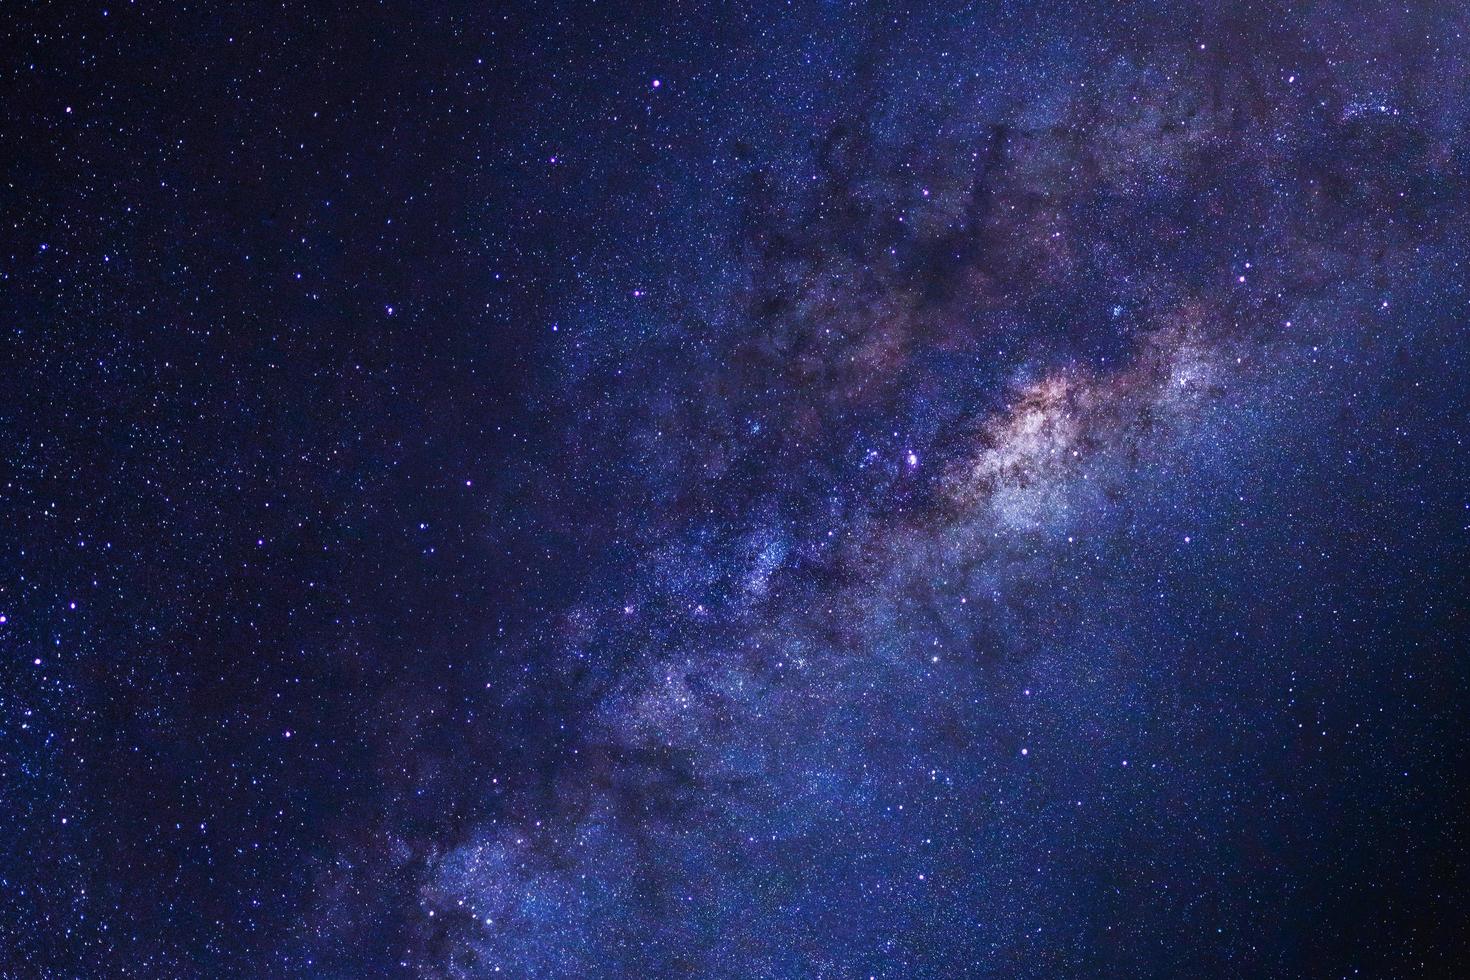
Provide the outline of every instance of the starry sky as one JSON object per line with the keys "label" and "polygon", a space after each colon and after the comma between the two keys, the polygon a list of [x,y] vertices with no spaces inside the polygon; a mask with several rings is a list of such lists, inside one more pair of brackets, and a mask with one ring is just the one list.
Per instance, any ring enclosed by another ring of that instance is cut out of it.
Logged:
{"label": "starry sky", "polygon": [[933,3],[227,3],[13,2],[0,6],[0,658],[0,977],[1448,977],[1470,951],[1470,331],[1470,9],[1444,1]]}

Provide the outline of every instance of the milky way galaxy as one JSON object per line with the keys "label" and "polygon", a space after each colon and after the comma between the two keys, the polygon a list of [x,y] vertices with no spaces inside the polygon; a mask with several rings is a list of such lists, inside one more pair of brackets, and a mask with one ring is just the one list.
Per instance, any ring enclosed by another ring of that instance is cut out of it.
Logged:
{"label": "milky way galaxy", "polygon": [[11,451],[0,641],[11,665],[0,689],[0,799],[19,828],[0,858],[0,976],[699,977],[1447,976],[1470,947],[1466,734],[1470,189],[1470,14],[1451,4],[1168,4],[836,5],[481,11],[436,4],[343,19],[317,12],[35,14],[10,34],[7,71],[33,115],[6,140],[22,150],[4,279],[12,364],[0,393]]}

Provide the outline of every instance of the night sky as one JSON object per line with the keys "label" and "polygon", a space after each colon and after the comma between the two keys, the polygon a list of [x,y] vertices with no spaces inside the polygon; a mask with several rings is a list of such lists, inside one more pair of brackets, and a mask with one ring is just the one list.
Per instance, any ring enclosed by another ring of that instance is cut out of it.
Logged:
{"label": "night sky", "polygon": [[0,977],[824,977],[1445,977],[1470,959],[1470,7],[1443,2],[651,3],[53,3],[8,1],[0,20]]}

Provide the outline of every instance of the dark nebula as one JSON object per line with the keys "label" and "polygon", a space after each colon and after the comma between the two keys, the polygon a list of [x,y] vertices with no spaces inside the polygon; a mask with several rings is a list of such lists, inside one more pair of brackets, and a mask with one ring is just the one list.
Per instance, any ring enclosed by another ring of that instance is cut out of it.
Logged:
{"label": "dark nebula", "polygon": [[0,977],[1451,977],[1470,956],[1470,460],[1470,11],[1453,3],[583,4],[167,5],[21,3],[2,10],[4,222],[0,240],[0,517]]}

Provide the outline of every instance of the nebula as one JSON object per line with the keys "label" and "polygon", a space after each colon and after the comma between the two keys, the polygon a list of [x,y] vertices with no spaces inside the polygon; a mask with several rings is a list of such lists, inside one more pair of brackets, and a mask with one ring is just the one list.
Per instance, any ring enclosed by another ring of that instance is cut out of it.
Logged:
{"label": "nebula", "polygon": [[1466,208],[1459,137],[1423,125],[1424,76],[1406,58],[1390,91],[1363,88],[1362,67],[1324,54],[1326,38],[1260,23],[1235,36],[1102,50],[1035,85],[999,85],[995,109],[961,89],[929,118],[873,112],[836,122],[811,145],[809,179],[749,164],[739,225],[713,265],[730,278],[717,325],[683,318],[671,300],[669,331],[576,383],[566,397],[641,406],[612,428],[678,458],[641,474],[668,508],[624,517],[646,559],[629,616],[542,652],[553,659],[616,646],[615,666],[584,679],[578,734],[553,782],[531,803],[504,802],[426,856],[421,884],[426,974],[928,976],[1300,970],[1279,924],[1309,885],[1288,855],[1295,817],[1249,818],[1269,793],[1246,779],[1282,709],[1250,678],[1211,683],[1237,657],[1294,660],[1285,610],[1262,611],[1255,599],[1287,554],[1242,555],[1243,539],[1291,532],[1291,518],[1254,515],[1253,479],[1311,480],[1268,457],[1313,451],[1299,421],[1346,410],[1356,394],[1313,366],[1379,342],[1391,300],[1415,291],[1423,254],[1458,250],[1449,216]]}

